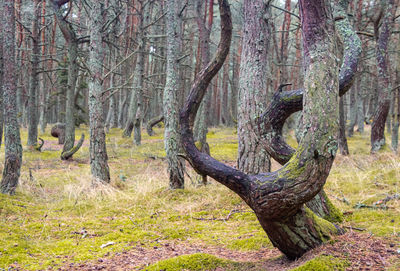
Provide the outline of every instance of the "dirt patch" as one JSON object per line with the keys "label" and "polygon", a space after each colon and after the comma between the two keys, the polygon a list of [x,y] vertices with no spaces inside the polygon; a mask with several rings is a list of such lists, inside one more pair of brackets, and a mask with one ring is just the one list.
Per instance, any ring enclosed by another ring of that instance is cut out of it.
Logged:
{"label": "dirt patch", "polygon": [[[139,245],[135,246],[128,250],[109,257],[104,257],[93,261],[82,263],[71,263],[59,268],[53,270],[80,270],[84,271],[95,270],[139,270],[157,261],[185,254],[202,253],[207,253],[215,256],[240,262],[251,262],[258,263],[266,270],[288,270],[301,265],[319,255],[330,255],[334,257],[345,259],[350,263],[350,267],[346,270],[383,270],[390,266],[395,259],[399,260],[399,255],[397,251],[400,242],[400,238],[395,238],[388,240],[373,237],[368,234],[361,234],[351,231],[343,235],[338,237],[331,242],[305,254],[303,257],[295,261],[290,261],[285,257],[276,249],[264,249],[254,252],[242,252],[234,251],[219,247],[210,247],[199,245],[169,242],[161,242],[159,245],[152,248],[144,248]],[[220,268],[217,270],[224,270]]]}

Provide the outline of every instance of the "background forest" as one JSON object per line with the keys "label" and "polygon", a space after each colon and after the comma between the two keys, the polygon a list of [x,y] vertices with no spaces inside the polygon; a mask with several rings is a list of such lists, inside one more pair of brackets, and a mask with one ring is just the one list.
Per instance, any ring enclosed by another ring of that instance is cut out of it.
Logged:
{"label": "background forest", "polygon": [[[224,42],[224,0],[5,0],[0,3],[1,22],[0,27],[0,141],[5,149],[0,198],[0,270],[362,270],[398,270],[400,266],[400,209],[398,139],[400,110],[400,12],[398,0],[356,0],[320,1],[332,6],[335,28],[343,29],[342,20],[352,29],[331,34],[337,49],[337,60],[345,65],[349,53],[358,59],[346,92],[340,93],[338,131],[339,151],[323,190],[317,196],[322,198],[322,206],[307,205],[318,226],[319,218],[336,224],[347,232],[325,239],[322,246],[308,252],[308,247],[294,258],[274,241],[258,214],[243,201],[244,196],[216,178],[211,178],[196,166],[180,142],[187,137],[179,123],[179,112],[188,110],[185,101],[208,64]],[[226,59],[208,86],[194,119],[190,119],[195,143],[200,151],[246,174],[255,174],[277,170],[290,159],[286,156],[275,157],[260,123],[281,93],[302,88],[310,61],[304,52],[302,21],[307,15],[300,3],[317,1],[263,0],[229,0],[232,23],[232,35]],[[303,134],[303,115],[298,112],[289,115],[281,132],[283,137],[293,149],[298,146]],[[353,32],[360,38],[362,51],[347,41]]]}

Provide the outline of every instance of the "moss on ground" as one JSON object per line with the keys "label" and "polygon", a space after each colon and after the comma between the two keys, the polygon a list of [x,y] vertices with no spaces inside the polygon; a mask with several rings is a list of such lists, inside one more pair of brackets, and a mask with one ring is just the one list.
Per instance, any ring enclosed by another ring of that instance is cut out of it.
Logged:
{"label": "moss on ground", "polygon": [[[165,154],[163,148],[162,129],[156,128],[155,138],[143,133],[143,144],[138,147],[133,144],[131,138],[121,138],[121,130],[113,129],[106,135],[112,181],[111,186],[91,187],[88,140],[75,155],[73,161],[60,161],[61,146],[57,145],[57,139],[50,136],[49,129],[42,136],[47,143],[43,148],[43,152],[24,151],[20,183],[15,196],[0,195],[0,269],[15,265],[24,270],[34,270],[60,266],[67,262],[79,262],[93,259],[125,250],[138,245],[146,247],[157,245],[157,241],[170,240],[187,243],[209,245],[243,251],[253,251],[272,246],[258,222],[256,217],[237,195],[226,188],[212,181],[210,185],[198,187],[187,178],[185,190],[172,191],[168,189],[168,178],[165,162],[162,158]],[[353,213],[345,216],[345,224],[363,228],[375,235],[390,237],[400,235],[400,200],[393,200],[386,203],[387,209],[353,208],[358,203],[369,205],[397,192],[400,178],[400,159],[387,151],[370,157],[367,135],[357,135],[349,140],[351,156],[347,157],[338,156],[326,185],[326,192],[339,209]],[[235,164],[237,152],[237,137],[235,129],[216,129],[211,129],[208,137],[212,156]],[[27,131],[22,129],[22,142],[26,143]],[[194,180],[195,173],[188,165],[187,170]],[[111,241],[116,243],[101,249],[101,245]],[[87,132],[83,126],[77,133]],[[250,270],[245,265],[241,265],[243,270]],[[226,219],[233,210],[237,211]],[[1,152],[0,159],[5,156]]]}
{"label": "moss on ground", "polygon": [[238,271],[241,270],[249,270],[255,267],[255,264],[249,263],[241,263],[219,258],[212,255],[201,253],[197,253],[195,254],[187,255],[183,255],[160,261],[153,264],[141,270],[144,271],[157,271],[161,270],[170,271],[188,270],[192,271],[211,270],[215,270],[218,268],[222,268],[222,270]]}
{"label": "moss on ground", "polygon": [[335,258],[331,256],[322,255],[313,259],[298,267],[291,270],[292,271],[344,271],[349,265],[349,264],[346,260]]}

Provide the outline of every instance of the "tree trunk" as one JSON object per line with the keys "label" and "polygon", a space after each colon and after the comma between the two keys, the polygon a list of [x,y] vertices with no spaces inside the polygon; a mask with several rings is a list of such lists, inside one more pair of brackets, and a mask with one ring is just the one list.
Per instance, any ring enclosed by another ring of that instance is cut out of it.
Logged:
{"label": "tree trunk", "polygon": [[68,80],[66,94],[65,126],[65,141],[61,155],[61,160],[66,160],[72,157],[75,152],[79,150],[79,147],[82,145],[84,138],[83,134],[77,145],[74,148],[75,138],[75,92],[78,76],[78,65],[77,61],[78,55],[78,39],[72,26],[65,20],[64,15],[60,9],[60,6],[70,1],[68,0],[62,1],[52,0],[52,2],[58,24],[63,35],[68,44]]}
{"label": "tree trunk", "polygon": [[[0,148],[3,141],[3,135],[4,117],[3,90],[3,83],[4,67],[3,48],[3,41],[4,43],[3,37],[3,33],[2,24],[0,24]],[[3,16],[3,5],[4,4],[0,3],[0,15]],[[0,21],[1,23],[1,18]]]}
{"label": "tree trunk", "polygon": [[259,140],[260,136],[260,132],[258,128],[258,119],[266,109],[266,99],[260,99],[260,97],[266,97],[268,68],[267,57],[267,52],[269,51],[270,35],[271,34],[269,21],[264,18],[269,18],[271,12],[269,5],[265,4],[263,0],[259,0],[255,1],[245,0],[244,5],[244,34],[242,44],[242,53],[240,66],[238,104],[238,136],[239,140],[238,157],[238,168],[245,173],[254,174],[261,172],[269,172],[271,167],[270,159],[268,154],[263,145],[263,141]]}
{"label": "tree trunk", "polygon": [[[336,55],[336,46],[331,38],[334,34],[334,24],[329,1],[300,0],[300,10],[305,54],[309,60],[305,76],[304,107],[304,127],[303,138],[297,150],[287,164],[277,172],[250,175],[226,165],[199,151],[194,144],[193,135],[191,128],[200,103],[211,80],[222,66],[228,54],[232,28],[229,9],[226,0],[219,0],[221,21],[221,37],[216,56],[199,74],[193,85],[189,96],[180,115],[182,141],[188,159],[197,171],[210,176],[239,195],[254,211],[272,243],[291,259],[299,257],[309,250],[317,246],[328,239],[330,234],[338,233],[339,229],[329,222],[312,214],[304,208],[303,204],[314,198],[322,188],[330,171],[337,150],[338,108],[339,71]],[[281,117],[273,113],[280,113],[278,108],[267,112],[272,119]]]}
{"label": "tree trunk", "polygon": [[128,115],[123,134],[124,137],[130,137],[134,128],[135,131],[134,138],[134,142],[137,146],[141,144],[141,131],[140,131],[143,112],[143,85],[144,77],[145,59],[146,39],[143,27],[144,25],[144,20],[145,12],[142,4],[140,4],[139,13],[139,19],[137,27],[138,31],[137,42],[139,43],[138,50],[137,59],[134,71],[134,77],[132,87],[133,87],[129,106]]}
{"label": "tree trunk", "polygon": [[180,148],[180,140],[178,130],[178,95],[182,81],[179,70],[179,58],[181,54],[181,50],[180,46],[182,37],[182,14],[180,14],[180,1],[176,0],[167,0],[167,23],[166,27],[167,39],[167,56],[166,81],[163,98],[163,110],[165,127],[164,134],[164,143],[167,156],[169,179],[169,185],[171,189],[184,189],[184,173],[183,164],[178,157],[178,153]]}
{"label": "tree trunk", "polygon": [[92,176],[94,182],[101,182],[110,183],[110,175],[107,160],[108,160],[106,148],[106,138],[104,129],[103,108],[103,101],[102,96],[103,92],[102,79],[102,64],[104,61],[104,52],[102,42],[102,28],[104,23],[104,19],[102,11],[104,7],[104,1],[92,1],[89,23],[90,35],[89,57],[88,66],[91,71],[91,76],[89,82],[89,112],[90,134],[90,163]]}
{"label": "tree trunk", "polygon": [[348,121],[349,119],[349,124],[347,128],[347,135],[350,137],[352,137],[354,133],[354,128],[356,124],[357,119],[357,115],[356,96],[356,92],[358,92],[359,88],[360,80],[358,77],[356,80],[356,84],[353,85],[353,88],[350,89],[349,94],[349,111],[348,109],[349,114]]}
{"label": "tree trunk", "polygon": [[394,4],[394,0],[386,0],[382,1],[383,7],[383,15],[382,22],[378,21],[375,22],[375,36],[377,40],[376,43],[376,59],[378,71],[379,93],[378,104],[373,117],[373,121],[371,131],[371,152],[378,152],[385,144],[385,125],[390,106],[390,80],[388,72],[388,46],[393,26],[393,21],[397,6]]}
{"label": "tree trunk", "polygon": [[34,2],[34,14],[32,28],[32,35],[31,33],[32,41],[31,64],[31,72],[29,88],[28,105],[28,112],[29,116],[28,121],[28,136],[27,143],[28,147],[32,148],[36,147],[37,143],[38,130],[37,103],[37,96],[39,88],[39,74],[38,74],[40,50],[39,45],[40,40],[39,31],[40,7],[40,1],[36,0]]}
{"label": "tree trunk", "polygon": [[339,103],[339,129],[338,144],[340,152],[343,155],[349,155],[349,151],[347,141],[345,129],[346,128],[344,116],[345,114],[344,109],[344,105],[343,98],[345,97],[341,97]]}
{"label": "tree trunk", "polygon": [[16,99],[15,99],[17,91],[16,73],[15,44],[15,19],[14,0],[4,0],[0,5],[2,5],[2,23],[3,47],[4,72],[3,77],[4,119],[5,131],[4,135],[5,141],[5,156],[2,180],[0,184],[1,193],[14,194],[17,186],[20,175],[20,170],[22,163],[22,149],[20,137],[19,127],[17,119],[16,104]]}

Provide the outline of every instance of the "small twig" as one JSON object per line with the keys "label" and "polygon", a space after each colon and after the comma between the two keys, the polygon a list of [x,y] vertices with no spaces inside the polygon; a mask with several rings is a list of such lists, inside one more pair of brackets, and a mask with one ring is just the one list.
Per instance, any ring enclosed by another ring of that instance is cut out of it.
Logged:
{"label": "small twig", "polygon": [[204,221],[222,221],[226,222],[227,221],[231,218],[233,214],[238,213],[254,213],[251,211],[247,211],[235,210],[231,210],[228,215],[224,218],[217,218],[213,217],[211,218],[200,218],[192,217],[192,219]]}
{"label": "small twig", "polygon": [[344,228],[347,228],[353,230],[362,231],[366,231],[366,229],[364,228],[360,228],[349,226],[344,226]]}

